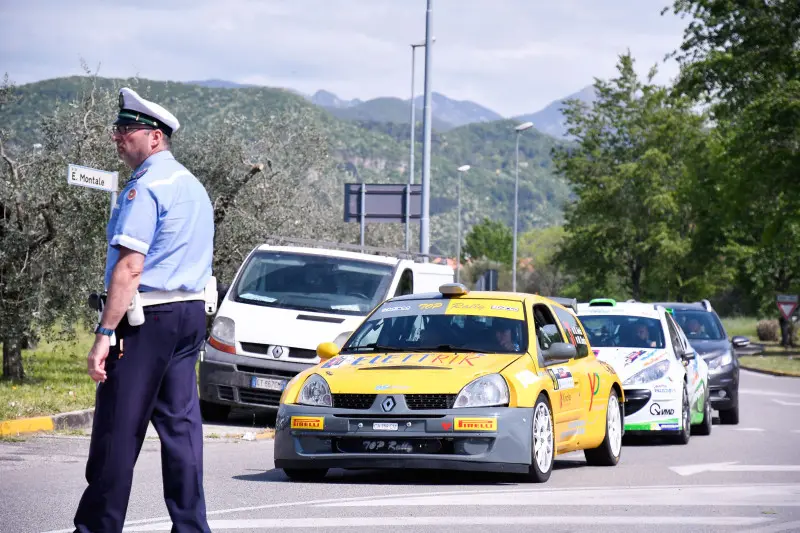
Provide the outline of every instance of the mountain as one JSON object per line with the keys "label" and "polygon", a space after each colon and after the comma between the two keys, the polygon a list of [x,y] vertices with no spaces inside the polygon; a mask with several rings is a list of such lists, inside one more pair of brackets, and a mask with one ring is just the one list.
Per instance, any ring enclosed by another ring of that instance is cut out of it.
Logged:
{"label": "mountain", "polygon": [[342,100],[332,93],[324,90],[319,90],[309,98],[314,104],[327,108],[332,108],[336,109],[353,107],[362,103],[362,101],[358,99],[350,100]]}
{"label": "mountain", "polygon": [[[332,93],[325,91],[319,91],[310,98],[312,102],[327,109],[337,117],[347,120],[374,122],[410,123],[410,99],[403,99],[392,97],[381,97],[365,101],[355,100],[342,100]],[[503,118],[500,114],[473,102],[454,100],[440,93],[432,92],[431,97],[432,130],[443,131],[467,124],[499,120]],[[415,121],[421,122],[423,118],[424,96],[419,96],[415,99],[416,109]]]}
{"label": "mountain", "polygon": [[[178,116],[183,126],[183,136],[210,131],[234,116],[246,118],[238,132],[245,138],[252,134],[247,124],[257,124],[286,109],[306,109],[310,126],[319,129],[327,140],[330,153],[351,176],[348,181],[364,181],[368,183],[404,183],[408,182],[410,124],[398,122],[408,111],[397,106],[397,122],[342,120],[325,108],[313,104],[308,99],[289,90],[263,87],[221,88],[191,84],[140,79],[128,80],[97,78],[98,87],[109,90],[124,85],[130,86],[146,98],[159,102]],[[513,219],[515,133],[513,120],[497,120],[469,124],[433,133],[431,147],[431,244],[438,250],[452,253],[456,223],[457,187],[460,173],[456,169],[466,163],[472,166],[463,176],[462,205],[465,234],[471,225],[487,217],[511,224]],[[553,170],[551,155],[553,150],[566,144],[534,129],[520,137],[520,230],[563,223],[562,209],[570,194],[569,186]],[[0,111],[0,121],[5,131],[13,132],[12,142],[20,147],[43,141],[39,117],[52,114],[58,105],[72,101],[84,93],[90,83],[88,78],[76,76],[42,81],[17,87],[20,100]],[[416,169],[415,183],[420,183],[422,165],[421,122],[417,122]],[[377,99],[379,107],[390,109],[394,104]],[[347,109],[369,106],[370,102],[364,102]],[[203,169],[197,169],[197,174],[202,180]]]}
{"label": "mountain", "polygon": [[256,87],[256,85],[246,84],[242,84],[234,82],[224,80],[214,79],[207,79],[209,80],[191,81],[185,83],[189,84],[196,85],[204,87],[217,88],[239,88]]}
{"label": "mountain", "polygon": [[513,117],[520,122],[533,122],[535,128],[544,133],[559,138],[568,138],[565,122],[565,118],[562,111],[564,100],[577,99],[589,104],[593,103],[596,99],[596,94],[593,86],[588,86],[578,92],[570,95],[564,98],[554,101],[541,110],[530,114]]}

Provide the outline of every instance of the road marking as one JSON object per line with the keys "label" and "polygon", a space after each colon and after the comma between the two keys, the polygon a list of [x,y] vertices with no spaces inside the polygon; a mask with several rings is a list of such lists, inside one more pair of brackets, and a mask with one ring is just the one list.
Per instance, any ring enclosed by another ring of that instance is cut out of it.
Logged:
{"label": "road marking", "polygon": [[778,404],[785,406],[800,406],[800,402],[789,402],[773,398],[772,401]]}
{"label": "road marking", "polygon": [[751,533],[776,533],[786,531],[796,531],[800,530],[800,521],[794,521],[790,522],[780,523],[757,529],[751,531]]}
{"label": "road marking", "polygon": [[770,390],[752,389],[739,389],[739,394],[745,394],[765,396],[781,397],[796,398],[800,398],[800,394],[794,393],[788,393],[778,392]]}
{"label": "road marking", "polygon": [[477,494],[455,494],[436,496],[424,495],[416,496],[396,495],[390,498],[364,498],[360,501],[337,502],[322,504],[318,507],[410,507],[437,506],[445,507],[460,506],[582,506],[741,506],[800,507],[800,484],[779,484],[773,485],[704,486],[683,486],[679,491],[672,488],[633,487],[577,489],[554,491],[521,490],[512,494],[500,492]]}
{"label": "road marking", "polygon": [[793,430],[790,432],[795,433],[800,433],[800,429],[796,430]]}
{"label": "road marking", "polygon": [[[289,519],[273,518],[259,519],[209,520],[209,526],[213,531],[231,529],[337,528],[350,527],[384,527],[388,524],[401,524],[405,526],[440,526],[445,523],[449,526],[496,525],[603,525],[682,525],[705,526],[751,526],[774,522],[774,519],[757,517],[675,516],[575,516],[562,515],[558,516],[512,516],[498,517],[476,516],[432,516],[428,517],[410,516],[311,518]],[[159,523],[125,528],[125,532],[171,531],[172,522]]]}
{"label": "road marking", "polygon": [[[518,501],[515,505],[535,505],[530,502],[550,504],[545,498],[549,496],[558,498],[561,494],[567,505],[597,505],[597,503],[580,500],[581,494],[586,492],[606,494],[611,505],[628,505],[624,503],[616,503],[617,494],[621,492],[636,495],[656,491],[659,495],[691,491],[689,499],[692,505],[713,505],[713,502],[698,501],[706,492],[719,493],[723,495],[735,494],[739,491],[745,491],[739,499],[744,500],[744,505],[757,505],[758,497],[764,497],[777,491],[794,491],[787,499],[791,500],[790,506],[800,505],[800,489],[800,485],[778,484],[732,485],[727,484],[690,486],[676,484],[635,487],[599,487],[532,489],[526,488],[458,490],[386,494],[363,497],[334,498],[285,502],[215,510],[206,512],[208,517],[228,514],[296,507],[316,507],[347,506],[351,502],[356,506],[382,505],[389,506],[400,506],[410,499],[432,500],[439,497],[444,501],[452,497],[466,497],[473,496],[480,503],[481,499],[487,495],[498,496],[504,504],[516,494],[522,495],[524,501]],[[161,523],[171,523],[169,516],[157,517],[125,521],[126,529],[134,526]],[[44,533],[74,533],[74,527],[66,529],[52,530]],[[645,505],[671,505],[657,502],[658,496]],[[766,505],[778,507],[783,505],[770,500]],[[733,502],[725,505],[738,505]],[[698,495],[697,491],[705,491]]]}
{"label": "road marking", "polygon": [[725,462],[723,463],[716,463],[689,465],[672,467],[669,469],[682,476],[687,476],[705,472],[800,472],[800,465],[742,465],[735,462]]}
{"label": "road marking", "polygon": [[766,430],[759,428],[738,427],[730,428],[730,429],[735,431],[752,432],[762,432]]}

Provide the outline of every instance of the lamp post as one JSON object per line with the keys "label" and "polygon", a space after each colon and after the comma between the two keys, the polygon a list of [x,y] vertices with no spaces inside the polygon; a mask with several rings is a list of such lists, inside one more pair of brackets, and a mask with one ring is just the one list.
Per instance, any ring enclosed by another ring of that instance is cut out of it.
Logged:
{"label": "lamp post", "polygon": [[430,163],[431,141],[431,62],[432,48],[431,44],[432,34],[432,0],[427,0],[426,21],[426,33],[424,91],[423,126],[423,145],[421,191],[420,240],[420,251],[426,262],[429,260],[428,256],[430,248],[430,231],[429,227],[430,217]]}
{"label": "lamp post", "polygon": [[[414,181],[414,176],[415,156],[414,157],[415,146],[415,54],[416,48],[426,46],[425,42],[411,44],[412,55],[411,72],[411,85],[410,118],[411,129],[410,134],[410,157],[408,189],[406,195],[406,209],[405,232],[405,248],[408,252],[410,248],[410,216],[409,212],[410,196],[410,186]],[[430,40],[435,43],[435,37]]]}
{"label": "lamp post", "polygon": [[519,168],[519,139],[522,132],[534,126],[532,122],[526,122],[515,127],[515,131],[517,132],[516,139],[515,174],[514,212],[513,221],[513,241],[512,264],[512,292],[516,292],[517,272],[517,252],[518,218],[518,200],[519,178],[518,170]]}
{"label": "lamp post", "polygon": [[459,173],[458,185],[457,202],[458,221],[457,226],[457,260],[456,279],[456,283],[460,283],[460,272],[461,262],[460,264],[462,235],[461,224],[462,219],[461,204],[462,175],[471,168],[470,165],[463,165],[457,169]]}

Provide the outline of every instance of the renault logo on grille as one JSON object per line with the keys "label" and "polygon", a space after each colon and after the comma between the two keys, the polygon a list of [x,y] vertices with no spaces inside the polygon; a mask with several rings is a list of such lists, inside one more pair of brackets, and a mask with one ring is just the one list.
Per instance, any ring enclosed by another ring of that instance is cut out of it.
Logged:
{"label": "renault logo on grille", "polygon": [[384,400],[381,404],[382,409],[386,412],[390,411],[395,407],[396,403],[393,397],[389,396]]}

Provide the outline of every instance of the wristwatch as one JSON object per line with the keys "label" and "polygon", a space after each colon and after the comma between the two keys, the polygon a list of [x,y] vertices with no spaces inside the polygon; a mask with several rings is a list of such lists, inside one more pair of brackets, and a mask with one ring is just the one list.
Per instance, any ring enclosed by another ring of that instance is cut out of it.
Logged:
{"label": "wristwatch", "polygon": [[110,337],[115,334],[113,329],[105,328],[98,324],[95,330],[95,333],[99,333]]}

